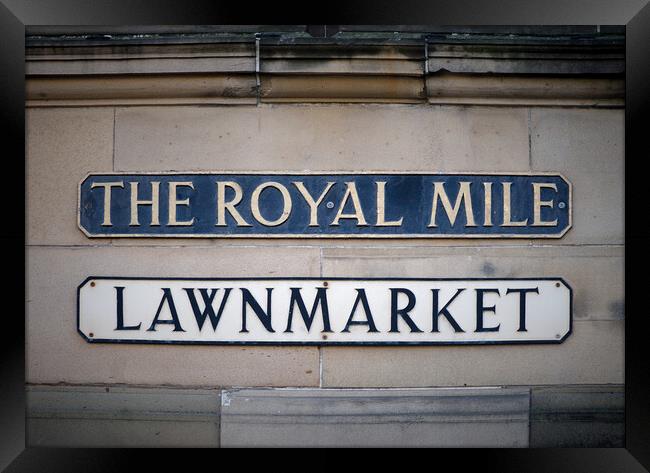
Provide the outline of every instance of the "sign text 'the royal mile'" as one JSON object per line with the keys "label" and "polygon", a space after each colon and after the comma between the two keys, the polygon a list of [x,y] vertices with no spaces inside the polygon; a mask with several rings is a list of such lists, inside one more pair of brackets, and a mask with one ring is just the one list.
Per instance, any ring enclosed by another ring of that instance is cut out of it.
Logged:
{"label": "sign text 'the royal mile'", "polygon": [[79,227],[90,237],[393,237],[407,238],[450,237],[494,237],[559,238],[571,227],[571,186],[562,176],[555,174],[409,174],[405,173],[313,174],[197,173],[125,174],[91,174],[81,182],[79,190]]}

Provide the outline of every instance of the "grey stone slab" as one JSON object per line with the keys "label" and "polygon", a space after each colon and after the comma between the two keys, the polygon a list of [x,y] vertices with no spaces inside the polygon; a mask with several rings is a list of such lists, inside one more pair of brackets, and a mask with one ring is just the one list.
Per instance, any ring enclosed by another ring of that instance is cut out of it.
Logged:
{"label": "grey stone slab", "polygon": [[214,432],[219,430],[215,423],[202,422],[154,421],[139,420],[133,421],[95,419],[89,420],[61,418],[55,419],[27,418],[26,425],[28,436],[28,447],[43,447],[102,448],[146,448],[163,447],[210,448],[218,446],[218,437]]}
{"label": "grey stone slab", "polygon": [[528,441],[529,390],[514,388],[485,388],[481,389],[336,390],[327,389],[251,390],[231,390],[222,392],[221,445],[225,447],[262,446],[334,447],[371,446],[375,447],[410,446],[527,447]]}
{"label": "grey stone slab", "polygon": [[220,393],[217,389],[182,389],[93,386],[27,386],[27,441],[29,446],[52,447],[150,447],[177,446],[214,447],[219,445],[219,427]]}
{"label": "grey stone slab", "polygon": [[560,386],[532,387],[531,392],[531,422],[530,441],[531,447],[624,447],[625,427],[625,405],[624,388],[621,384],[607,386]]}

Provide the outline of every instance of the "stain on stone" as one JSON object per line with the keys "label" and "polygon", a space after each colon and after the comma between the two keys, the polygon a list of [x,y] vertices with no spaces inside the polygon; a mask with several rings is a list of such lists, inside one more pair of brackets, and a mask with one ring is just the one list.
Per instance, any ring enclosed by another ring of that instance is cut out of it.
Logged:
{"label": "stain on stone", "polygon": [[496,270],[496,268],[491,263],[487,262],[485,263],[484,263],[481,269],[482,273],[488,276],[491,276],[495,274]]}
{"label": "stain on stone", "polygon": [[615,319],[623,319],[624,317],[624,301],[622,300],[618,300],[609,303],[609,307],[610,315]]}
{"label": "stain on stone", "polygon": [[212,91],[206,95],[211,96],[217,96],[221,95],[224,97],[238,97],[246,95],[246,89],[238,87],[224,87],[220,94],[219,91]]}

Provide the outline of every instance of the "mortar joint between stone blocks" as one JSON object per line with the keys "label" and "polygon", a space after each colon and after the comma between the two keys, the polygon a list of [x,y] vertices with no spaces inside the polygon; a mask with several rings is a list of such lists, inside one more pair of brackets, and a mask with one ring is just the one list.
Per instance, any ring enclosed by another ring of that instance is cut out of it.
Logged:
{"label": "mortar joint between stone blocks", "polygon": [[260,68],[260,39],[259,34],[255,34],[255,63],[256,85],[256,105],[259,106],[261,102],[261,91]]}

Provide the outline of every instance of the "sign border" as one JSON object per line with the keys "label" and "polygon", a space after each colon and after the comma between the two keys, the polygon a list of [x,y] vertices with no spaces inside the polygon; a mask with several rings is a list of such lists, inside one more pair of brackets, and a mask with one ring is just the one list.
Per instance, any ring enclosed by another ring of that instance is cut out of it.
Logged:
{"label": "sign border", "polygon": [[[425,346],[482,345],[527,345],[562,344],[573,332],[573,290],[570,284],[562,277],[480,278],[473,277],[465,278],[412,278],[388,277],[384,278],[374,277],[363,278],[359,277],[234,277],[171,277],[89,276],[77,287],[76,312],[77,332],[89,343],[143,344],[148,345],[194,345],[241,346],[246,345],[259,346]],[[258,341],[195,341],[102,339],[90,338],[80,330],[80,291],[90,280],[106,280],[109,279],[123,280],[198,281],[280,281],[289,280],[312,281],[530,281],[537,280],[561,282],[569,291],[569,328],[567,332],[560,340],[541,340],[525,341],[521,340],[501,341],[466,341],[384,342],[330,342],[320,341],[298,342]]]}
{"label": "sign border", "polygon": [[[506,239],[561,239],[573,226],[573,205],[572,184],[562,173],[554,172],[464,172],[442,172],[428,173],[424,171],[293,171],[289,172],[279,171],[229,171],[157,171],[134,172],[129,171],[89,172],[81,179],[78,185],[77,200],[77,226],[89,238],[204,238],[208,239],[219,238],[242,238],[327,239],[331,238],[380,239],[458,239],[462,238],[483,239],[493,239],[497,238]],[[81,224],[81,186],[90,176],[97,175],[113,176],[136,175],[140,176],[153,175],[193,175],[223,174],[228,175],[249,175],[316,176],[356,174],[363,175],[382,175],[386,174],[401,175],[418,175],[427,174],[473,176],[558,176],[568,184],[568,225],[560,234],[411,234],[389,235],[364,234],[214,234],[93,234],[88,232]]]}

